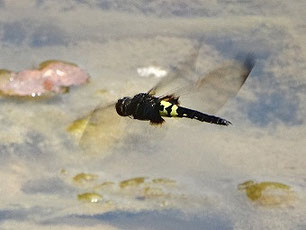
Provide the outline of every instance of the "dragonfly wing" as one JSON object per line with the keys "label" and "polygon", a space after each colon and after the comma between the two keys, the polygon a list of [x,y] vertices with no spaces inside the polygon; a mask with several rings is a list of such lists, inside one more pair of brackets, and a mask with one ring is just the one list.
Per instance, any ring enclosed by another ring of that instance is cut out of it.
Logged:
{"label": "dragonfly wing", "polygon": [[186,106],[193,106],[194,109],[199,109],[208,113],[214,113],[218,111],[227,101],[236,96],[236,95],[246,80],[250,73],[254,65],[254,59],[252,55],[248,55],[243,62],[235,61],[223,65],[200,78],[192,85],[180,91],[183,96],[186,91],[192,92],[191,93],[181,97],[182,104],[186,104]]}
{"label": "dragonfly wing", "polygon": [[203,111],[207,113],[215,113],[229,100],[235,96],[249,75],[254,65],[254,59],[252,55],[247,55],[243,61],[234,61],[224,64],[218,68],[201,77],[196,79],[192,77],[195,71],[196,62],[198,57],[201,46],[201,44],[197,43],[189,57],[183,62],[173,71],[169,75],[164,78],[154,87],[148,92],[151,94],[155,94],[162,97],[169,95],[173,95],[179,97],[182,105]]}
{"label": "dragonfly wing", "polygon": [[194,82],[190,77],[195,71],[196,63],[202,43],[198,41],[194,46],[192,51],[188,58],[187,58],[180,63],[165,77],[156,84],[148,93],[152,95],[154,95],[165,96],[169,94],[173,94],[184,86],[192,84]]}
{"label": "dragonfly wing", "polygon": [[86,154],[99,154],[99,157],[104,157],[111,153],[111,147],[115,144],[119,142],[119,139],[123,137],[124,133],[124,129],[125,123],[116,113],[115,104],[111,104],[111,105],[99,107],[92,111],[86,116],[74,122],[73,124],[82,124],[82,127],[80,127],[79,144]]}

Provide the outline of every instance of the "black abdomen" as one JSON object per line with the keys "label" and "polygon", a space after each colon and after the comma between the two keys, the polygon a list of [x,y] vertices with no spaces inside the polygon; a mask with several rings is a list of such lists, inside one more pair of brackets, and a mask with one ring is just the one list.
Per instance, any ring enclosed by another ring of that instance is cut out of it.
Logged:
{"label": "black abdomen", "polygon": [[182,107],[179,106],[177,109],[177,116],[180,117],[185,117],[198,120],[202,122],[206,122],[215,124],[228,126],[231,122],[226,120],[222,118],[211,115],[205,114],[198,111]]}

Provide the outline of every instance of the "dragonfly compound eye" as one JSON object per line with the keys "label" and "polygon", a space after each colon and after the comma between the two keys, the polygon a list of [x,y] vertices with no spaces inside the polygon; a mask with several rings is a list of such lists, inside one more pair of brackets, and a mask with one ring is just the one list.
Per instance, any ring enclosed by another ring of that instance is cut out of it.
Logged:
{"label": "dragonfly compound eye", "polygon": [[128,107],[131,101],[131,98],[127,97],[125,97],[120,99],[119,99],[116,104],[116,109],[117,113],[121,116],[128,116],[130,115],[128,111]]}

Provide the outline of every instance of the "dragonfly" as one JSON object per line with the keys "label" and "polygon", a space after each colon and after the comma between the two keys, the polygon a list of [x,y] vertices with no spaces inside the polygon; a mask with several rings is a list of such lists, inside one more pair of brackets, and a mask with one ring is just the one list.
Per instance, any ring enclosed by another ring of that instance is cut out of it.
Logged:
{"label": "dragonfly", "polygon": [[[178,74],[174,76],[167,77],[161,81],[154,87],[146,93],[140,93],[132,97],[124,97],[118,100],[115,106],[118,115],[123,116],[127,116],[134,119],[149,121],[152,125],[161,124],[165,121],[163,117],[173,117],[195,119],[201,122],[205,122],[225,126],[232,124],[231,122],[223,118],[213,115],[208,114],[192,109],[180,106],[179,97],[179,93],[182,89],[174,93],[161,96],[155,96],[157,91],[168,84],[172,84],[176,81],[180,80],[184,80],[185,76],[180,77]],[[209,101],[214,103],[215,108],[220,107],[231,97],[235,95],[248,77],[254,65],[254,62],[251,56],[247,56],[243,63],[236,63],[229,66],[221,67],[211,72],[207,75],[193,83],[185,79],[185,82],[180,84],[184,85],[183,90],[188,90],[197,94],[193,99],[202,102],[209,100]],[[215,93],[207,89],[208,85]],[[231,78],[229,83],[227,78]]]}
{"label": "dragonfly", "polygon": [[[79,143],[85,149],[93,148],[91,146],[100,143],[101,149],[105,147],[107,143],[118,142],[118,137],[128,130],[126,127],[122,128],[118,128],[120,123],[122,124],[120,117],[128,117],[135,120],[148,121],[153,125],[161,125],[165,122],[165,118],[184,118],[193,119],[197,121],[224,126],[228,126],[232,123],[226,119],[214,115],[225,103],[236,95],[250,74],[254,66],[255,62],[254,58],[252,54],[247,54],[240,61],[236,60],[223,64],[217,68],[200,77],[192,78],[189,76],[194,74],[201,46],[200,42],[194,45],[193,52],[171,72],[167,76],[162,78],[157,84],[148,91],[144,93],[139,93],[133,96],[126,96],[107,106],[99,106],[88,114],[86,118],[78,121],[86,121],[79,138]],[[192,109],[181,105],[181,104],[194,106]],[[201,112],[201,108],[206,112]],[[113,111],[117,112],[116,116]]]}

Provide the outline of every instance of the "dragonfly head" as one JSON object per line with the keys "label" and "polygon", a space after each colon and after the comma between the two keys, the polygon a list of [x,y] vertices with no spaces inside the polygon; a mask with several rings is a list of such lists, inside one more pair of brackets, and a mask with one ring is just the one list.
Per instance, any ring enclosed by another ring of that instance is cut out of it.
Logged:
{"label": "dragonfly head", "polygon": [[119,99],[116,104],[116,109],[117,113],[121,116],[130,116],[131,114],[129,110],[129,106],[131,103],[131,98],[129,97],[122,97],[124,98]]}

